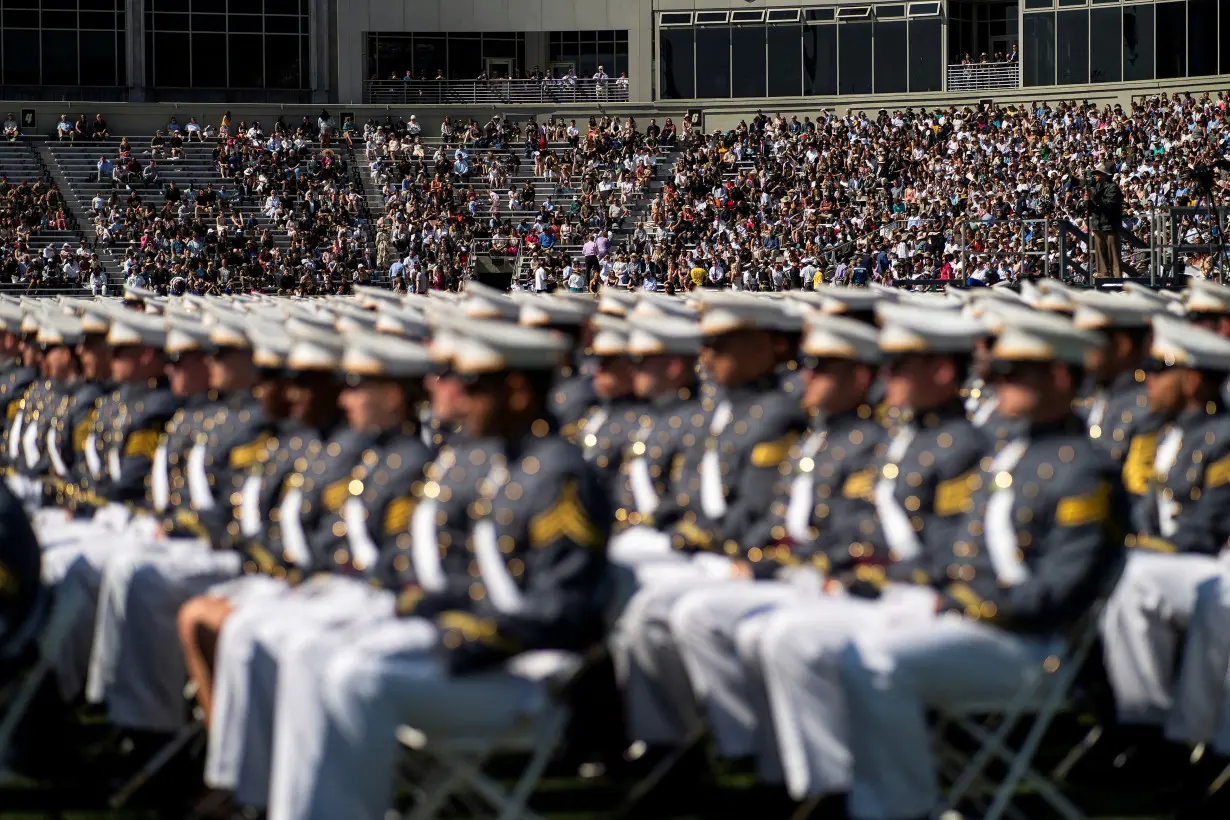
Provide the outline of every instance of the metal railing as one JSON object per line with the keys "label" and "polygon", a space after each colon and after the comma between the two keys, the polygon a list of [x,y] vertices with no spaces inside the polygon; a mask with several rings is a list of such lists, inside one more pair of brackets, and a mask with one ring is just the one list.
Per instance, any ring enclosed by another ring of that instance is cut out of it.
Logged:
{"label": "metal railing", "polygon": [[603,81],[591,79],[562,79],[535,80],[523,79],[465,80],[382,80],[365,82],[363,102],[371,104],[476,104],[496,102],[508,104],[525,103],[583,103],[624,102],[628,100],[628,84],[614,78]]}
{"label": "metal railing", "polygon": [[956,64],[947,66],[947,90],[970,90],[974,91],[999,89],[1016,88],[1020,86],[1020,62],[1000,62],[1002,63]]}

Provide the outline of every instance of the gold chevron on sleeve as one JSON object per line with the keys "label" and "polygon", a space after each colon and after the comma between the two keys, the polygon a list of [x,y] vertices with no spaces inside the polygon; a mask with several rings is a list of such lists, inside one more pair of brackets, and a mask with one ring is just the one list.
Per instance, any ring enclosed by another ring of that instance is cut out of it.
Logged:
{"label": "gold chevron on sleeve", "polygon": [[557,498],[548,509],[531,519],[529,526],[530,543],[534,547],[545,547],[560,539],[567,539],[584,546],[595,546],[600,540],[599,529],[593,522],[579,500],[577,482],[570,479],[562,488]]}

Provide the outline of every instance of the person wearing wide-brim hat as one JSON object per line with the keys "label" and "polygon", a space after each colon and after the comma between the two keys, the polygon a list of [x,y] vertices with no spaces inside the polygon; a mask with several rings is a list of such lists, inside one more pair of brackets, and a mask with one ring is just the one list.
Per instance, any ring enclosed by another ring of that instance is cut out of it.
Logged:
{"label": "person wearing wide-brim hat", "polygon": [[1123,217],[1123,194],[1113,179],[1116,169],[1112,160],[1106,160],[1095,167],[1093,178],[1085,181],[1084,199],[1086,207],[1092,255],[1096,261],[1096,276],[1103,278],[1111,276],[1121,278],[1120,233]]}

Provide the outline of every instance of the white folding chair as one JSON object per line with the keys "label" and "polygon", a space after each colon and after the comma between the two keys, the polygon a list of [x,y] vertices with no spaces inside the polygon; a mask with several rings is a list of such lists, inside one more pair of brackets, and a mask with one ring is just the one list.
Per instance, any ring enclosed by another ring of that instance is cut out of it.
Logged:
{"label": "white folding chair", "polygon": [[[411,726],[398,729],[398,740],[417,755],[412,763],[419,776],[414,786],[417,796],[414,806],[402,820],[433,820],[451,799],[483,803],[495,811],[490,816],[503,820],[543,820],[526,807],[564,736],[570,717],[568,691],[584,670],[603,659],[607,649],[600,646],[586,656],[554,650],[528,652],[511,659],[504,668],[507,673],[541,684],[542,696],[532,708],[512,718],[505,731],[479,741],[434,740]],[[635,578],[628,569],[610,564],[611,596],[605,618],[608,632],[635,590]],[[528,755],[511,789],[482,770],[494,755],[511,753]]]}

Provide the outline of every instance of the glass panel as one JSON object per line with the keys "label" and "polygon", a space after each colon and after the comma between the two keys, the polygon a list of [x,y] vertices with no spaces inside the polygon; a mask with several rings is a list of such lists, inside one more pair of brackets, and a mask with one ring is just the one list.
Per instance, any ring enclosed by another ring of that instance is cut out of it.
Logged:
{"label": "glass panel", "polygon": [[[161,12],[188,12],[190,9],[190,0],[155,0],[153,9],[156,13]],[[201,4],[204,0],[196,0],[197,4]],[[220,10],[225,11],[225,7]]]}
{"label": "glass panel", "polygon": [[116,16],[114,12],[82,12],[79,16],[79,22],[80,28],[90,30],[107,30],[114,31],[116,28]]}
{"label": "glass panel", "polygon": [[264,10],[266,14],[284,14],[297,15],[299,11],[298,4],[298,0],[264,0]]}
{"label": "glass panel", "polygon": [[124,78],[119,76],[116,56],[116,35],[112,32],[94,32],[84,31],[79,34],[80,66],[81,77],[90,85],[124,85]]}
{"label": "glass panel", "polygon": [[875,22],[874,27],[874,93],[892,93],[905,92],[907,88],[907,61],[902,58],[907,52],[907,22],[903,20],[888,22]]}
{"label": "glass panel", "polygon": [[1227,47],[1221,51],[1220,59],[1221,73],[1230,73],[1230,0],[1219,0],[1219,42],[1227,43]]}
{"label": "glass panel", "polygon": [[60,11],[48,11],[44,10],[42,13],[42,27],[56,29],[74,29],[78,27],[77,13],[74,11],[70,12]]}
{"label": "glass panel", "polygon": [[725,26],[700,28],[696,30],[696,97],[701,98],[730,98],[730,28]]}
{"label": "glass panel", "polygon": [[872,41],[873,23],[849,23],[840,25],[838,34],[839,42],[839,94],[866,94],[872,92]]}
{"label": "glass panel", "polygon": [[942,37],[942,21],[937,18],[911,20],[909,24],[909,90],[913,92],[942,91],[943,74]]}
{"label": "glass panel", "polygon": [[803,26],[803,94],[808,95],[832,95],[837,93],[837,31],[835,26]]}
{"label": "glass panel", "polygon": [[1155,37],[1156,79],[1185,77],[1186,69],[1186,3],[1160,3],[1156,5]]}
{"label": "glass panel", "polygon": [[300,73],[299,36],[266,36],[265,41],[265,82],[268,87],[287,89],[299,88]]}
{"label": "glass panel", "polygon": [[155,13],[154,18],[154,27],[156,31],[189,31],[189,14],[181,14]]}
{"label": "glass panel", "polygon": [[115,0],[82,0],[77,4],[82,11],[115,11],[118,5],[123,5]]}
{"label": "glass panel", "polygon": [[768,60],[768,96],[799,96],[801,91],[802,54],[800,44],[800,26],[796,25],[772,25],[767,28],[767,49],[772,58]]}
{"label": "glass panel", "polygon": [[1109,82],[1119,82],[1122,75],[1122,11],[1119,7],[1094,8],[1091,13],[1090,30],[1091,34],[1090,53],[1090,81],[1094,83]]}
{"label": "glass panel", "polygon": [[695,98],[694,31],[689,29],[664,29],[659,32],[659,61],[660,65],[659,94],[662,99],[688,99]]}
{"label": "glass panel", "polygon": [[1023,64],[1023,82],[1025,86],[1047,86],[1055,84],[1055,14],[1051,12],[1025,14],[1023,18],[1022,44]]}
{"label": "glass panel", "polygon": [[301,21],[306,23],[305,19],[298,16],[274,15],[269,15],[264,18],[265,33],[274,33],[299,34]]}
{"label": "glass panel", "polygon": [[663,25],[689,25],[691,22],[691,12],[674,12],[672,13],[663,13],[660,17],[660,23]]}
{"label": "glass panel", "polygon": [[1123,80],[1128,81],[1153,79],[1154,75],[1154,7],[1150,5],[1134,5],[1124,7],[1123,29],[1124,73]]}
{"label": "glass panel", "polygon": [[764,26],[738,26],[731,29],[732,85],[731,95],[736,98],[755,97],[762,97],[766,95],[766,30]]}
{"label": "glass panel", "polygon": [[1187,28],[1188,32],[1188,76],[1201,76],[1217,74],[1218,36],[1217,0],[1189,0]]}
{"label": "glass panel", "polygon": [[227,68],[226,38],[224,34],[195,34],[192,39],[191,63],[192,67],[192,86],[202,88],[224,88],[227,84],[226,66]]}
{"label": "glass panel", "polygon": [[444,36],[434,35],[425,35],[415,34],[413,42],[414,53],[413,64],[414,77],[425,77],[429,79],[436,77],[437,71],[446,68],[447,62],[447,44]]}
{"label": "glass panel", "polygon": [[40,57],[39,40],[33,32],[25,30],[4,30],[3,35],[3,53],[4,81],[9,84],[35,84],[39,82]]}
{"label": "glass panel", "polygon": [[5,9],[3,13],[4,29],[21,28],[37,29],[39,26],[39,15],[38,11],[22,10],[13,10]]}
{"label": "glass panel", "polygon": [[228,29],[230,32],[253,33],[259,33],[263,31],[263,19],[260,15],[232,14],[227,16]]}
{"label": "glass panel", "polygon": [[188,61],[184,58],[189,52],[189,34],[156,32],[154,36],[154,51],[153,74],[155,87],[176,88],[188,87],[192,86]]}
{"label": "glass panel", "polygon": [[804,10],[804,19],[808,21],[818,22],[833,21],[835,18],[835,10],[831,8],[826,9],[812,9]]}
{"label": "glass panel", "polygon": [[75,11],[77,8],[77,4],[76,0],[41,0],[41,7],[45,10],[71,10]]}
{"label": "glass panel", "polygon": [[229,88],[263,88],[263,39],[260,35],[244,34],[230,34],[228,38],[227,60]]}
{"label": "glass panel", "polygon": [[901,17],[905,15],[905,5],[893,5],[876,6],[875,13],[877,18],[890,18]]}
{"label": "glass panel", "polygon": [[218,14],[193,14],[191,20],[192,30],[195,32],[221,32],[223,33],[227,31],[227,19],[226,15]]}
{"label": "glass panel", "polygon": [[779,9],[775,10],[771,9],[768,12],[768,22],[796,22],[799,18],[799,10],[795,9]]}
{"label": "glass panel", "polygon": [[476,78],[483,68],[481,41],[476,38],[451,33],[448,37],[448,70],[447,74],[450,79],[469,80]]}
{"label": "glass panel", "polygon": [[43,58],[42,83],[49,85],[76,85],[78,81],[78,54],[77,31],[45,30],[42,34],[42,54]]}
{"label": "glass panel", "polygon": [[1058,11],[1057,38],[1057,84],[1087,84],[1089,77],[1089,21],[1088,10]]}

